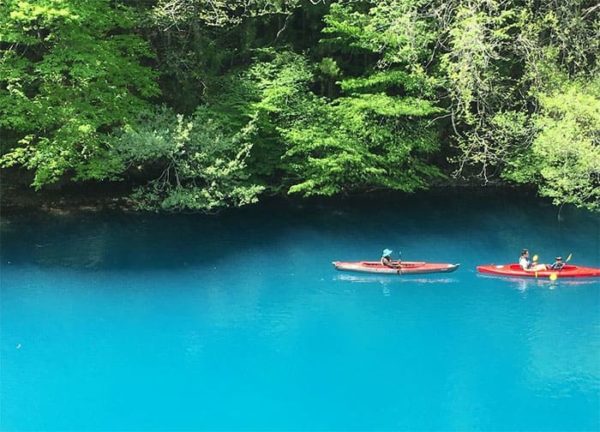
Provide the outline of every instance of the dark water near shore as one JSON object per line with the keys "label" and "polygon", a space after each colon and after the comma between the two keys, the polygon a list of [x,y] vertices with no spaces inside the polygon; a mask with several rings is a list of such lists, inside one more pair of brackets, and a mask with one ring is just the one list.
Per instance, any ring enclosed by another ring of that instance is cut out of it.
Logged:
{"label": "dark water near shore", "polygon": [[[408,198],[366,199],[324,204],[270,203],[217,216],[90,213],[66,215],[10,215],[1,224],[0,323],[0,430],[450,430],[600,430],[600,280],[551,281],[491,278],[475,274],[475,264],[514,262],[524,246],[548,262],[557,254],[573,254],[572,263],[600,267],[600,218],[587,212],[564,208],[559,222],[556,208],[532,197],[428,193]],[[440,275],[392,277],[337,273],[331,266],[331,260],[377,259],[384,246],[402,252],[403,259],[462,263],[458,272]]]}

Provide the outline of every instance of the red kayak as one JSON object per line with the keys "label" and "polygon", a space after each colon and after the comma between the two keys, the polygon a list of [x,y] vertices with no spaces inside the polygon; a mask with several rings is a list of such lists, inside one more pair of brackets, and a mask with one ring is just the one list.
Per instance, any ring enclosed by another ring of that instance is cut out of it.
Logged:
{"label": "red kayak", "polygon": [[588,277],[600,277],[600,268],[585,267],[567,264],[560,270],[550,270],[552,269],[538,271],[528,270],[523,270],[519,264],[508,264],[504,265],[487,265],[477,266],[477,272],[499,276],[522,277],[554,277],[555,274],[557,278]]}
{"label": "red kayak", "polygon": [[418,262],[402,262],[400,268],[391,268],[383,265],[379,262],[369,261],[347,262],[335,261],[332,263],[337,270],[383,274],[396,274],[400,275],[407,274],[444,273],[454,272],[459,266],[459,264],[436,263]]}

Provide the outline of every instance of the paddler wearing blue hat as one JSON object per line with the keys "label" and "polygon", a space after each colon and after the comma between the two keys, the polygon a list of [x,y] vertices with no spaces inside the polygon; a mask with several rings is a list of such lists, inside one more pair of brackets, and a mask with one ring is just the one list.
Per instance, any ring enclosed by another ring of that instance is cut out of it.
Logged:
{"label": "paddler wearing blue hat", "polygon": [[382,265],[392,268],[398,268],[402,265],[400,260],[396,261],[397,262],[392,261],[391,256],[393,252],[393,251],[389,249],[384,249],[382,253],[382,256],[380,261]]}

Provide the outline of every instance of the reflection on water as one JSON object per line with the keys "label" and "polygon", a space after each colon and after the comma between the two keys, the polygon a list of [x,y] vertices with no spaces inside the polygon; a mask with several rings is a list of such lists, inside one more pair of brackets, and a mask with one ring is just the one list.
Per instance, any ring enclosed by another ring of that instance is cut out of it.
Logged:
{"label": "reflection on water", "polygon": [[535,288],[541,288],[553,290],[562,286],[567,287],[585,286],[587,285],[598,286],[600,283],[600,278],[568,278],[553,280],[548,279],[550,278],[533,278],[529,277],[525,278],[492,276],[490,275],[478,274],[478,278],[503,281],[507,284],[505,285],[514,287],[520,291],[524,291]]}
{"label": "reflection on water", "polygon": [[339,274],[334,276],[332,280],[336,281],[360,283],[378,283],[386,285],[391,284],[407,283],[410,284],[446,284],[457,283],[459,279],[444,277],[437,277],[433,275],[429,277],[417,276],[406,276],[390,275],[388,276],[374,275]]}
{"label": "reflection on water", "polygon": [[412,286],[425,285],[441,285],[458,283],[458,279],[445,277],[435,277],[435,275],[429,275],[429,277],[421,275],[386,275],[368,274],[346,273],[341,273],[335,275],[332,279],[334,282],[363,284],[367,284],[373,286],[380,286],[381,291],[383,296],[388,297],[392,295],[392,289],[396,287],[412,285]]}

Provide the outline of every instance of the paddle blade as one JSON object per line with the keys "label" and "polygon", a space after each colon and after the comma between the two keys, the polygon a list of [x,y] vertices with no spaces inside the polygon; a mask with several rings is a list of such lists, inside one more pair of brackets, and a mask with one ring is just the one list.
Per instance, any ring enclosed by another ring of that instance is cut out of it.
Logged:
{"label": "paddle blade", "polygon": [[565,263],[570,261],[570,260],[572,257],[572,253],[570,253],[567,257],[565,261]]}
{"label": "paddle blade", "polygon": [[557,273],[551,273],[549,277],[550,280],[552,281],[556,281],[558,277]]}
{"label": "paddle blade", "polygon": [[537,262],[539,257],[538,257],[537,253],[536,255],[534,255],[532,259],[534,261],[532,262]]}

